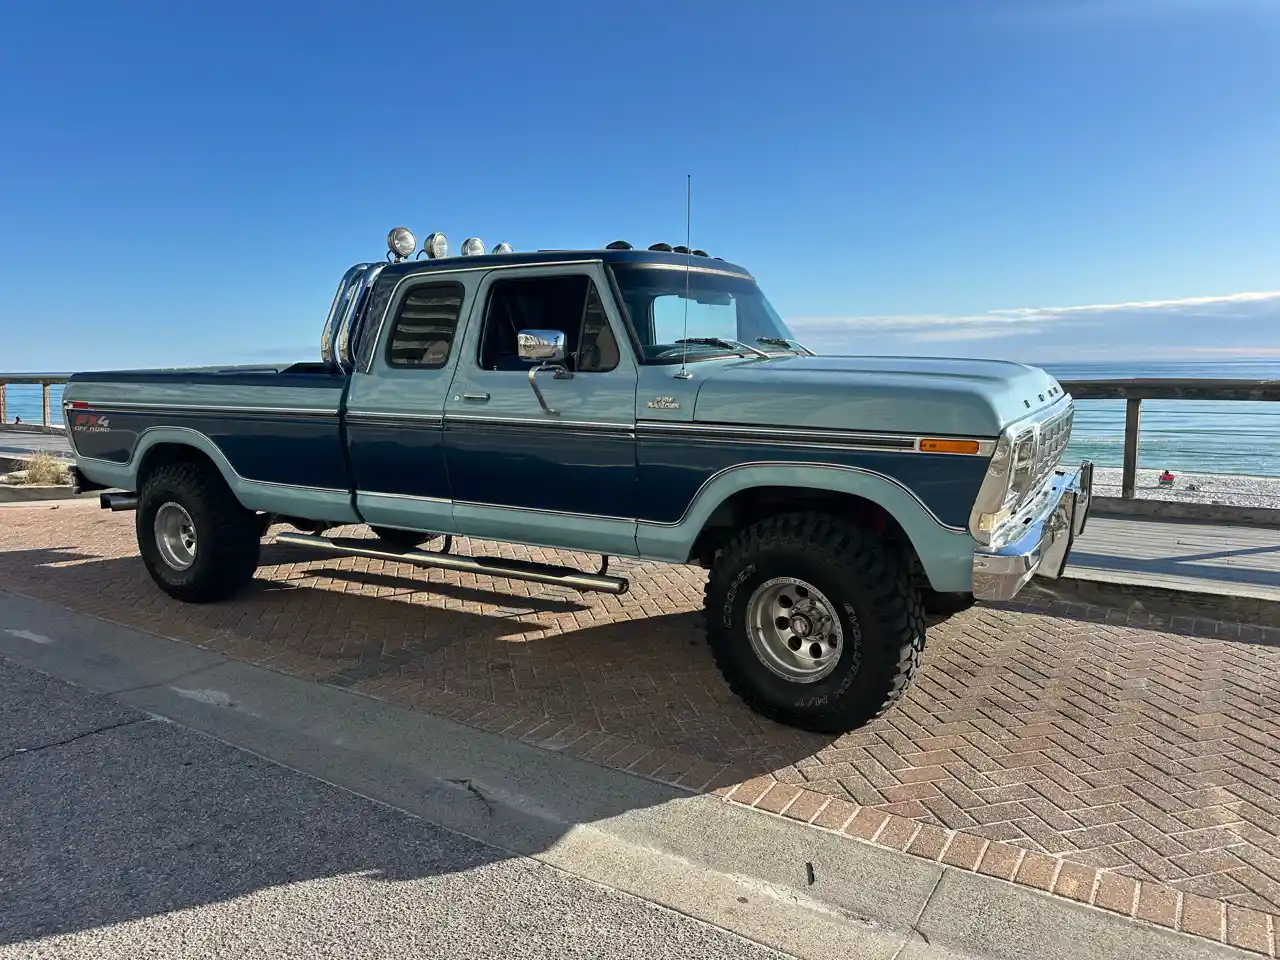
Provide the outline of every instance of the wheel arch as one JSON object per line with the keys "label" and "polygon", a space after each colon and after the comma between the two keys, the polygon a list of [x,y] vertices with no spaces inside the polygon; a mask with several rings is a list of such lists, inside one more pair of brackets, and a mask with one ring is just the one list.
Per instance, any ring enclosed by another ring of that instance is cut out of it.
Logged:
{"label": "wheel arch", "polygon": [[207,437],[195,431],[185,431],[176,437],[158,432],[146,434],[140,441],[135,457],[136,464],[135,481],[140,491],[153,473],[162,466],[182,462],[198,463],[211,466],[217,470],[229,488],[234,491],[237,476],[217,447]]}
{"label": "wheel arch", "polygon": [[974,542],[968,532],[944,525],[910,490],[891,478],[867,469],[834,465],[773,463],[744,465],[721,473],[704,486],[679,522],[662,529],[657,524],[642,524],[637,536],[642,554],[667,556],[675,562],[699,562],[714,552],[720,536],[769,515],[799,509],[828,509],[839,515],[852,515],[898,542],[919,565],[933,590],[960,591],[971,589]]}

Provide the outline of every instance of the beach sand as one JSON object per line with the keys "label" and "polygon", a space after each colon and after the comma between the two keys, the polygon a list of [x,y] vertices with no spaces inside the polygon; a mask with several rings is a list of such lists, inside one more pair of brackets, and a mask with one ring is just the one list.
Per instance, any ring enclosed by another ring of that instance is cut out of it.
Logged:
{"label": "beach sand", "polygon": [[[1161,487],[1158,482],[1159,470],[1141,469],[1137,472],[1136,495],[1139,499],[1174,501],[1190,503],[1219,504],[1243,507],[1266,507],[1280,509],[1280,477],[1263,477],[1236,475],[1222,475],[1174,472],[1175,480],[1172,487]],[[1095,467],[1094,495],[1105,497],[1121,497],[1122,471],[1118,468]]]}

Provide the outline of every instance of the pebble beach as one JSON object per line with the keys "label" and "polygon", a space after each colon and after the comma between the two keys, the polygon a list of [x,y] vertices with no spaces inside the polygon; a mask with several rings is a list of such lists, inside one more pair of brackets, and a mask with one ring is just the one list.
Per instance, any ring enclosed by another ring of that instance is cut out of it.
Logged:
{"label": "pebble beach", "polygon": [[[1280,478],[1268,477],[1174,472],[1175,478],[1172,487],[1161,486],[1158,481],[1161,470],[1141,469],[1137,472],[1136,496],[1142,499],[1280,509]],[[1095,496],[1110,497],[1121,497],[1122,471],[1118,468],[1095,467]]]}

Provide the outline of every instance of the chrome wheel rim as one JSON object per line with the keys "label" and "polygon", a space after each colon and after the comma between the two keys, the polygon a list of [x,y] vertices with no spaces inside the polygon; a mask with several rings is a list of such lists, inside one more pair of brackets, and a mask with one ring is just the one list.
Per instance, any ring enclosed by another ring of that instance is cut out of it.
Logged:
{"label": "chrome wheel rim", "polygon": [[760,661],[775,674],[791,682],[814,683],[828,676],[838,663],[844,643],[843,631],[834,605],[813,585],[795,578],[783,577],[769,580],[755,589],[747,603],[747,625],[753,649]]}
{"label": "chrome wheel rim", "polygon": [[176,570],[186,570],[195,562],[197,547],[197,539],[194,523],[189,513],[180,504],[173,502],[165,502],[157,511],[154,522],[154,532],[158,551],[166,564]]}

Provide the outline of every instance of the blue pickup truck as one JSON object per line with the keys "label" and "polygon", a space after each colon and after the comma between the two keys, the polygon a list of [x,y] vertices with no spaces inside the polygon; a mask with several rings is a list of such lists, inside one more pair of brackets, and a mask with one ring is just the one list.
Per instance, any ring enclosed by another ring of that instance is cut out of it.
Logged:
{"label": "blue pickup truck", "polygon": [[[618,594],[629,584],[608,571],[609,556],[701,565],[707,570],[706,633],[715,660],[735,693],[760,714],[806,729],[835,733],[855,728],[888,709],[909,685],[924,649],[926,614],[953,614],[979,599],[1010,600],[1034,576],[1058,577],[1089,512],[1092,467],[1061,463],[1072,429],[1073,400],[1039,368],[995,361],[817,355],[798,343],[746,269],[704,253],[662,244],[639,250],[620,240],[598,250],[517,252],[469,238],[455,257],[439,233],[423,242],[397,227],[384,260],[355,265],[342,277],[324,327],[320,361],[292,365],[77,373],[64,391],[79,490],[101,490],[104,508],[135,511],[139,551],[152,578],[170,596],[194,603],[228,599],[252,580],[267,528],[287,524],[276,540],[343,555],[374,557]],[[599,569],[581,570],[453,551],[453,537],[527,544],[602,555]],[[376,536],[338,538],[325,532],[351,523],[368,525]]]}

